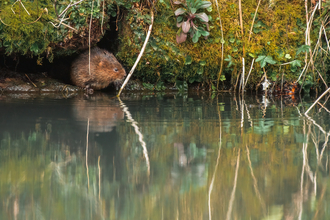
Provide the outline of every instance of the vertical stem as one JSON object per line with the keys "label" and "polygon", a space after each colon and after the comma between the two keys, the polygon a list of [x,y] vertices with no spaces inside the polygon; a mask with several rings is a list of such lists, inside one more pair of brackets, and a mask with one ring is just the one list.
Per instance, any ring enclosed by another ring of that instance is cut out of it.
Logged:
{"label": "vertical stem", "polygon": [[261,0],[259,0],[257,7],[255,11],[255,13],[252,21],[249,35],[248,41],[249,43],[252,33],[253,27],[257,13]]}
{"label": "vertical stem", "polygon": [[221,18],[218,2],[217,0],[215,0],[215,1],[217,8],[218,15],[219,19],[219,22],[221,34],[221,59],[220,70],[218,74],[217,86],[217,90],[218,90],[220,78],[222,73],[223,66],[224,48],[224,43],[223,30]]}
{"label": "vertical stem", "polygon": [[91,34],[92,18],[93,10],[94,0],[92,1],[91,14],[90,20],[89,31],[89,75],[91,75]]}
{"label": "vertical stem", "polygon": [[154,19],[154,14],[151,8],[151,23],[149,27],[147,35],[144,43],[139,55],[136,61],[128,75],[119,91],[117,95],[117,97],[119,97],[123,89],[126,85],[133,73],[143,54],[149,39],[153,25]]}
{"label": "vertical stem", "polygon": [[89,134],[89,119],[88,117],[87,127],[86,142],[86,170],[88,182],[88,190],[89,188],[89,175],[88,160],[88,150]]}
{"label": "vertical stem", "polygon": [[245,53],[244,42],[243,37],[244,39],[243,21],[242,18],[242,6],[241,1],[243,0],[239,0],[239,13],[240,21],[241,31],[243,46],[243,57],[245,57]]}

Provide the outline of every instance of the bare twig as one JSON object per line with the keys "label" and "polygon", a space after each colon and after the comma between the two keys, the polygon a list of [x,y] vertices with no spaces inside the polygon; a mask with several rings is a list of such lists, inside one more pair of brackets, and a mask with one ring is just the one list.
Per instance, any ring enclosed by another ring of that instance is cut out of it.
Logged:
{"label": "bare twig", "polygon": [[7,26],[11,26],[5,23],[4,22],[1,18],[0,16],[0,19],[1,23],[2,23]]}
{"label": "bare twig", "polygon": [[117,97],[119,97],[123,89],[126,85],[133,73],[143,54],[149,39],[153,25],[154,19],[154,14],[152,10],[151,11],[151,23],[149,27],[147,35],[144,43],[139,55],[136,61],[128,75],[125,80],[117,95]]}
{"label": "bare twig", "polygon": [[315,68],[315,69],[318,73],[320,77],[322,80],[322,81],[327,89],[328,89],[328,87],[325,81],[319,71]]}
{"label": "bare twig", "polygon": [[91,14],[90,20],[89,31],[89,39],[88,37],[89,43],[89,75],[91,75],[91,34],[92,18],[93,12],[94,0],[92,1]]}
{"label": "bare twig", "polygon": [[56,28],[59,28],[60,25],[62,25],[66,27],[75,31],[76,31],[78,30],[62,22],[64,21],[69,19],[70,18],[65,18],[67,19],[64,19],[60,21],[57,19],[55,19],[53,20],[59,23],[57,27],[53,22],[49,22]]}
{"label": "bare twig", "polygon": [[256,59],[253,58],[249,72],[247,78],[246,77],[244,88],[246,85],[248,80],[253,68],[254,60]]}
{"label": "bare twig", "polygon": [[243,56],[242,58],[242,72],[240,86],[239,90],[243,89],[242,90],[242,95],[244,92],[244,88],[245,82],[244,84],[245,72],[245,60]]}
{"label": "bare twig", "polygon": [[219,19],[219,22],[221,34],[221,59],[220,70],[218,74],[217,86],[217,90],[218,90],[220,78],[222,73],[223,66],[224,48],[224,43],[223,30],[221,16],[219,8],[218,0],[214,0],[215,4],[216,2],[217,11]]}
{"label": "bare twig", "polygon": [[250,42],[250,40],[253,28],[257,13],[261,0],[259,0],[258,3],[254,16],[252,21],[249,35],[248,42]]}
{"label": "bare twig", "polygon": [[[79,4],[85,0],[81,0],[77,2],[76,2],[72,4],[73,3],[69,3],[69,4],[61,13],[58,17],[59,18],[70,8],[73,6],[77,5],[78,4]],[[93,8],[93,5],[92,6]]]}
{"label": "bare twig", "polygon": [[[306,22],[307,22],[305,34],[305,44],[310,46],[310,30],[312,23],[313,18],[316,10],[317,8],[318,2],[316,5],[312,13],[310,18],[308,18],[308,11],[307,4],[307,0],[305,0],[306,16]],[[300,79],[305,70],[306,70],[307,64],[307,52],[306,51],[305,60],[305,65],[301,73],[296,82],[298,82]],[[310,56],[311,54],[310,61],[309,64],[311,61],[312,60],[312,56],[311,51],[310,49]]]}
{"label": "bare twig", "polygon": [[105,5],[105,0],[103,0],[103,6],[102,17],[101,26],[101,30],[102,34],[104,34],[103,27],[104,20],[104,16],[105,12],[104,13]]}
{"label": "bare twig", "polygon": [[31,80],[26,73],[25,75],[28,79],[33,85],[35,87],[37,87]]}
{"label": "bare twig", "polygon": [[18,0],[14,3],[13,4],[11,7],[12,12],[15,14],[16,14],[13,9],[13,7],[18,1],[20,3],[29,16],[31,16],[29,12],[27,10],[24,5],[21,1],[22,0]]}

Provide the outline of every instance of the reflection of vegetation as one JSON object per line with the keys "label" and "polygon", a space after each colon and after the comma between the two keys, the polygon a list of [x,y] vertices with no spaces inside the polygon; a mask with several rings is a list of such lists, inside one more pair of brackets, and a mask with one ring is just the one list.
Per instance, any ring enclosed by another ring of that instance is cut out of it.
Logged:
{"label": "reflection of vegetation", "polygon": [[[150,175],[147,179],[147,167],[139,137],[130,122],[122,121],[111,132],[90,134],[88,159],[89,181],[86,174],[85,136],[80,141],[78,146],[70,146],[62,133],[68,132],[49,124],[45,131],[33,124],[30,134],[19,131],[8,131],[1,134],[0,145],[0,219],[23,219],[32,219],[137,219],[204,219],[207,212],[211,211],[213,219],[224,219],[228,216],[239,219],[265,219],[279,217],[296,219],[301,211],[303,219],[309,219],[315,216],[319,219],[328,219],[326,202],[330,196],[327,181],[329,171],[327,145],[329,124],[324,113],[319,112],[322,123],[298,116],[296,107],[281,108],[276,105],[268,109],[249,107],[255,104],[254,100],[237,101],[225,96],[212,99],[206,95],[202,98],[186,97],[157,97],[149,96],[140,102],[138,108],[135,101],[124,101],[138,125],[146,145],[150,162]],[[211,193],[210,211],[207,207],[209,186],[212,180],[213,186]],[[220,123],[221,127],[221,151],[219,151],[219,137]],[[102,142],[102,136],[112,136]],[[221,123],[219,119],[218,108],[221,113]],[[265,118],[259,118],[265,113]]]}

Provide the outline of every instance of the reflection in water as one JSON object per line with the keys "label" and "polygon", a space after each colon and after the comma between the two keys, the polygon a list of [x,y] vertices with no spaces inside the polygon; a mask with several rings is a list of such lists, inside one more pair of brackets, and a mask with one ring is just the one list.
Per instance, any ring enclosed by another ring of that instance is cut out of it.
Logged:
{"label": "reflection in water", "polygon": [[[72,110],[74,118],[78,121],[83,122],[87,122],[88,118],[90,121],[89,128],[91,132],[111,132],[117,121],[124,118],[124,113],[114,99],[100,94],[99,96],[93,96],[88,98],[82,99],[75,99],[72,105]],[[82,124],[82,126],[87,127]]]}
{"label": "reflection in water", "polygon": [[7,99],[0,101],[0,202],[0,219],[178,219],[329,219],[328,202],[330,198],[329,177],[329,155],[328,146],[330,131],[330,119],[326,103],[313,108],[306,117],[303,113],[312,102],[308,100],[298,101],[290,97],[268,97],[256,96],[235,97],[224,95],[214,96],[207,94],[196,96],[166,95],[126,96],[120,101],[104,94],[96,94],[90,97],[76,97],[61,100],[33,99],[29,100]]}

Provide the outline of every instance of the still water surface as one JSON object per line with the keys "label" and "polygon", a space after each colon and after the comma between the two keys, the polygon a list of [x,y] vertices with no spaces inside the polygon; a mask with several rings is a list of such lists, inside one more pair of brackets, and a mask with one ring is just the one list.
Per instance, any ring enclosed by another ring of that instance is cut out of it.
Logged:
{"label": "still water surface", "polygon": [[236,97],[225,94],[217,96],[207,94],[195,95],[168,94],[164,95],[127,95],[119,100],[110,95],[98,93],[90,97],[79,96],[63,99],[38,98],[34,99],[8,98],[0,99],[0,219],[80,219],[93,220],[104,219],[133,220],[162,219],[168,220],[235,219],[330,219],[330,207],[329,155],[330,115],[325,108],[314,107],[307,118],[303,113],[311,104],[311,99],[300,100],[289,97],[266,98],[259,96]]}

